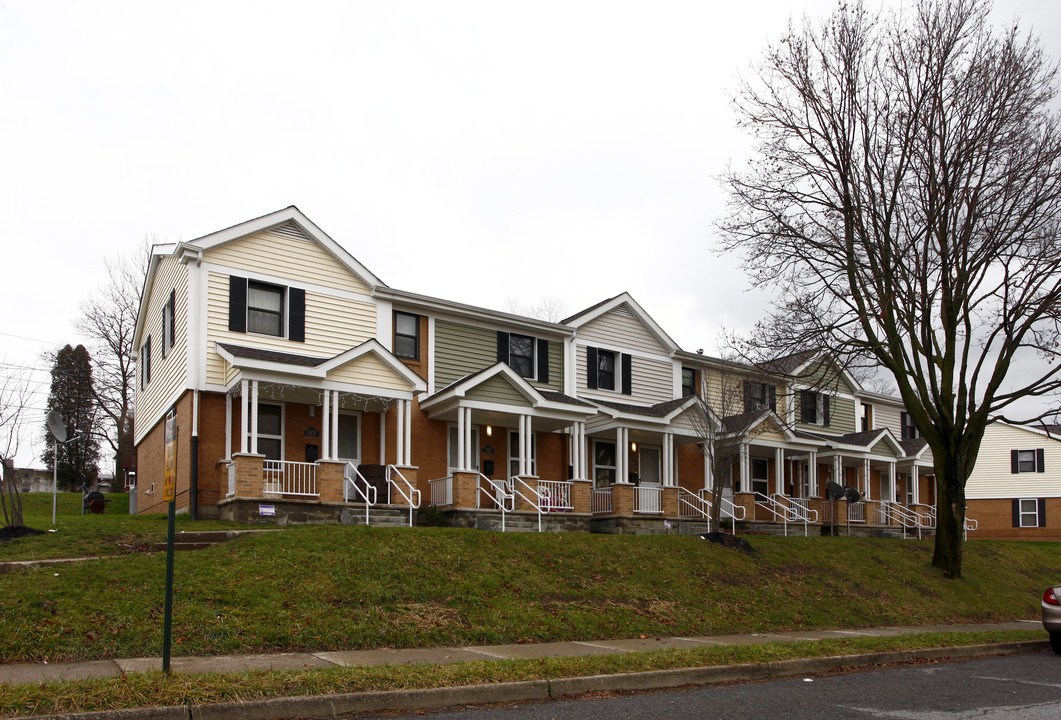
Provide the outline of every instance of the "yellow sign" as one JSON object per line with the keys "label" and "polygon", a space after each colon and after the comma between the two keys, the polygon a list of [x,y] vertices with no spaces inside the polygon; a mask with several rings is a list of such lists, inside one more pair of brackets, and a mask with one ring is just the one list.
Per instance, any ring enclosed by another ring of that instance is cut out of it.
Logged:
{"label": "yellow sign", "polygon": [[175,409],[171,409],[167,415],[165,423],[165,458],[164,465],[163,502],[173,502],[175,498],[176,466],[176,441],[177,429]]}

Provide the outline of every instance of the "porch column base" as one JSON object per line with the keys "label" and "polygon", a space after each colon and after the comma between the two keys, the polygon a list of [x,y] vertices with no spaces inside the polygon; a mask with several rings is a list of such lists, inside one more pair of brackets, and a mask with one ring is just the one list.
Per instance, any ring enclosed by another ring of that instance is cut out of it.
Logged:
{"label": "porch column base", "polygon": [[[414,488],[418,489],[421,494],[421,508],[430,502],[430,488],[428,483],[424,484],[429,486],[425,488],[420,488],[418,477],[418,466],[400,465],[394,465],[401,474],[410,484]],[[392,504],[403,505],[409,504],[398,491],[392,488],[390,495]],[[408,492],[400,478],[396,478],[399,487],[402,487],[403,491]]]}
{"label": "porch column base", "polygon": [[[535,497],[528,489],[528,487],[536,492],[538,487],[538,478],[534,477],[522,477],[523,483],[516,482],[515,490],[520,493],[535,501]],[[518,511],[532,511],[533,509],[530,502],[519,494],[515,495],[515,509]]]}
{"label": "porch column base", "polygon": [[317,488],[321,502],[343,502],[343,490],[345,463],[340,461],[330,460],[320,460],[317,464]]}
{"label": "porch column base", "polygon": [[664,518],[679,518],[679,489],[675,486],[667,486],[662,488],[662,495],[661,504]]}
{"label": "porch column base", "polygon": [[586,479],[577,479],[572,481],[572,503],[574,507],[573,512],[591,514],[591,501],[593,486],[593,481]]}
{"label": "porch column base", "polygon": [[453,472],[453,503],[452,507],[459,508],[476,508],[476,503],[478,473],[471,472]]}
{"label": "porch column base", "polygon": [[622,516],[633,516],[633,494],[634,486],[627,483],[612,485],[612,514]]}
{"label": "porch column base", "polygon": [[264,472],[265,455],[247,453],[233,453],[232,460],[235,464],[235,498],[263,498]]}

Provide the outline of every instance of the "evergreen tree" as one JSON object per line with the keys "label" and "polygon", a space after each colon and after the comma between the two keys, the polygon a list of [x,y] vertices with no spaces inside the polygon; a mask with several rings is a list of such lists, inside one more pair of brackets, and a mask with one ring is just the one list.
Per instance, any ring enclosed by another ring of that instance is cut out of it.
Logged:
{"label": "evergreen tree", "polygon": [[52,370],[52,379],[48,407],[61,415],[67,427],[67,443],[56,446],[49,431],[45,428],[46,448],[42,456],[45,463],[51,467],[58,446],[58,484],[61,490],[74,491],[84,482],[95,482],[98,472],[99,447],[98,428],[99,410],[93,389],[93,379],[91,357],[83,344],[73,348],[68,344],[56,354]]}

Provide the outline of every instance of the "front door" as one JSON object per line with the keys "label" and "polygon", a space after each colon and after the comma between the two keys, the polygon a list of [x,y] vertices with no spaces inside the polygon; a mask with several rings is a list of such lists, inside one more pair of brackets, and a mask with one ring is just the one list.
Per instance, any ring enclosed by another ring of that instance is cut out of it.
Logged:
{"label": "front door", "polygon": [[661,448],[653,446],[645,446],[641,445],[638,451],[638,472],[640,484],[645,485],[659,485],[661,481],[661,468],[660,464]]}
{"label": "front door", "polygon": [[480,456],[479,429],[476,425],[471,428],[472,438],[472,456],[469,463],[470,467],[466,468],[458,468],[458,428],[455,424],[448,427],[448,474],[452,476],[453,472],[470,470],[479,471]]}

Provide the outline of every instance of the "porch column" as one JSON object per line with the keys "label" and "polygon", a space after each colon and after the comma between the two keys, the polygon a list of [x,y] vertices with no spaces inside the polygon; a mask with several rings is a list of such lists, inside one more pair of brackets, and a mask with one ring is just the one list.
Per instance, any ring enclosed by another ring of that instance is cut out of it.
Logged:
{"label": "porch column", "polygon": [[[713,472],[714,468],[711,455],[712,456],[715,451],[714,449],[710,452],[702,452],[703,460],[704,489],[713,491],[715,480]],[[709,440],[705,440],[705,442],[712,442]]]}
{"label": "porch column", "polygon": [[231,460],[232,450],[232,398],[230,394],[226,393],[225,398],[225,447],[224,456],[226,460]]}
{"label": "porch column", "polygon": [[586,436],[586,427],[585,422],[578,423],[579,430],[578,437],[578,453],[580,460],[579,462],[582,474],[581,479],[589,479],[589,469],[588,444]]}
{"label": "porch column", "polygon": [[458,406],[457,413],[457,468],[462,471],[467,469],[466,459],[465,455],[466,451],[465,430],[465,415],[464,408]]}
{"label": "porch column", "polygon": [[377,413],[379,418],[379,433],[380,437],[379,446],[379,450],[380,464],[387,465],[385,452],[386,450],[386,410],[382,410]]}
{"label": "porch column", "polygon": [[775,483],[778,495],[785,496],[785,471],[784,450],[781,448],[775,448]]}
{"label": "porch column", "polygon": [[896,462],[888,462],[888,469],[890,488],[891,502],[899,502],[896,493],[897,480],[896,473]]}
{"label": "porch column", "polygon": [[331,448],[330,457],[336,460],[339,456],[339,451],[338,447],[339,441],[339,433],[338,429],[339,421],[339,408],[340,392],[337,390],[332,392],[331,437]]}
{"label": "porch column", "polygon": [[619,465],[617,475],[617,483],[622,484],[629,483],[629,457],[628,432],[626,428],[619,426],[616,430],[618,456],[617,461]]}
{"label": "porch column", "polygon": [[818,482],[817,459],[817,452],[813,450],[809,452],[807,483],[808,481],[808,497],[818,497]]}
{"label": "porch column", "polygon": [[519,414],[518,435],[519,461],[517,471],[519,476],[524,476],[529,475],[528,466],[528,455],[529,451],[528,432],[528,416]]}
{"label": "porch column", "polygon": [[920,504],[919,471],[916,462],[912,466],[911,474],[912,489],[912,498],[915,505]]}
{"label": "porch column", "polygon": [[674,437],[672,432],[665,432],[663,436],[663,458],[662,462],[663,466],[662,471],[663,473],[662,484],[667,487],[675,486],[674,469],[674,459],[673,455],[674,449]]}
{"label": "porch column", "polygon": [[249,421],[249,410],[248,406],[249,400],[249,381],[245,379],[241,381],[241,433],[240,452],[244,454],[249,453],[248,440],[250,434]]}
{"label": "porch column", "polygon": [[412,435],[412,400],[404,400],[405,411],[404,416],[404,430],[405,440],[403,445],[404,451],[403,463],[408,466],[412,466],[411,457]]}
{"label": "porch column", "polygon": [[325,388],[322,393],[322,405],[321,422],[322,426],[321,435],[321,459],[326,460],[332,459],[331,452],[331,424],[330,420],[331,412],[331,391]]}
{"label": "porch column", "polygon": [[746,443],[741,443],[739,447],[739,482],[740,492],[749,492],[751,488],[749,487],[750,469],[750,446]]}
{"label": "porch column", "polygon": [[396,406],[396,444],[395,459],[397,464],[404,464],[405,450],[405,420],[406,408],[403,400],[398,400]]}
{"label": "porch column", "polygon": [[464,422],[464,436],[460,439],[464,447],[464,456],[467,470],[471,471],[475,470],[474,461],[472,423],[472,412],[471,408],[465,408],[460,411],[465,415]]}
{"label": "porch column", "polygon": [[871,469],[872,471],[870,460],[867,458],[863,460],[862,476],[863,480],[862,479],[863,487],[858,488],[862,493],[865,498],[869,500],[871,483]]}
{"label": "porch column", "polygon": [[251,402],[250,410],[251,416],[251,454],[258,454],[258,381],[254,380],[250,382]]}
{"label": "porch column", "polygon": [[842,458],[839,453],[838,453],[833,456],[833,481],[837,482],[842,485],[845,485]]}
{"label": "porch column", "polygon": [[584,423],[576,422],[569,429],[569,454],[572,479],[582,479],[585,477],[582,451],[584,427]]}

